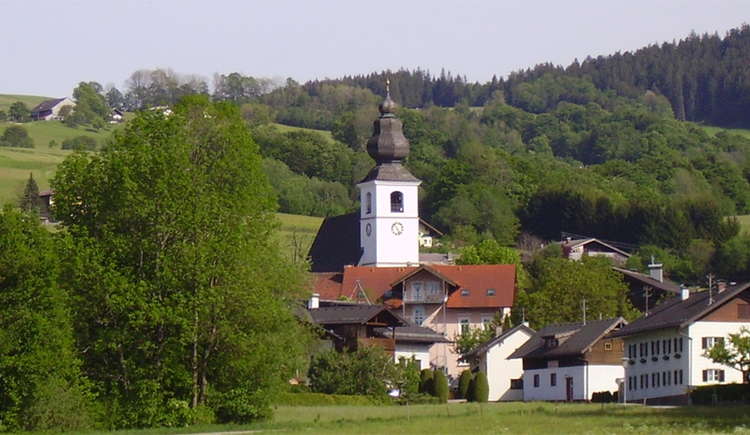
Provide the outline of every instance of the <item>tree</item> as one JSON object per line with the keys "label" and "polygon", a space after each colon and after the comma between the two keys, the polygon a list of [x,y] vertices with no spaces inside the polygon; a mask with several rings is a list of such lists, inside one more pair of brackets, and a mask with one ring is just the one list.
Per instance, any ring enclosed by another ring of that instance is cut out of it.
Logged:
{"label": "tree", "polygon": [[449,387],[447,378],[444,372],[440,370],[436,370],[434,373],[434,396],[437,397],[440,403],[447,403],[449,396]]}
{"label": "tree", "polygon": [[94,137],[82,135],[83,136],[77,136],[73,138],[64,140],[61,145],[61,149],[65,150],[88,151],[94,151],[97,147],[97,142]]}
{"label": "tree", "polygon": [[17,101],[10,106],[9,113],[9,118],[11,122],[15,122],[19,123],[26,122],[30,121],[30,111],[26,104],[20,101]]}
{"label": "tree", "polygon": [[458,397],[456,398],[462,399],[466,399],[467,395],[473,376],[470,370],[467,369],[462,371],[459,378],[458,389]]}
{"label": "tree", "polygon": [[460,251],[460,257],[456,260],[456,264],[463,265],[500,264],[520,264],[520,257],[517,250],[509,247],[501,246],[495,239],[487,239],[475,245],[464,246]]}
{"label": "tree", "polygon": [[188,97],[169,116],[153,111],[140,113],[98,154],[74,153],[63,161],[51,183],[56,193],[53,212],[72,239],[67,265],[67,287],[77,303],[76,334],[86,368],[104,403],[116,410],[113,427],[136,427],[162,425],[174,406],[194,410],[208,405],[220,421],[245,422],[269,416],[272,395],[305,363],[307,336],[291,312],[302,288],[302,272],[281,255],[273,235],[275,203],[271,189],[261,170],[257,145],[253,142],[237,108],[225,103],[211,104],[206,97]]}
{"label": "tree", "polygon": [[352,352],[338,352],[334,349],[330,349],[314,358],[309,369],[310,386],[313,391],[329,394],[356,395],[385,396],[390,388],[402,383],[402,372],[389,356],[383,349],[373,346],[363,346]]}
{"label": "tree", "polygon": [[423,393],[427,394],[434,395],[434,374],[432,370],[428,369],[421,369],[420,376],[419,393]]}
{"label": "tree", "polygon": [[708,349],[704,352],[704,356],[708,357],[714,362],[734,368],[742,372],[743,383],[750,383],[750,329],[742,325],[738,333],[732,333],[728,334],[728,340],[719,340],[712,348]]}
{"label": "tree", "polygon": [[[52,430],[75,431],[89,427],[88,413],[90,397],[80,371],[81,364],[74,349],[72,322],[67,294],[58,284],[60,273],[59,257],[52,235],[38,224],[38,220],[32,219],[6,205],[0,216],[0,334],[3,338],[0,344],[0,417],[4,431],[16,432],[23,430],[48,431]],[[56,418],[47,418],[52,414],[57,414]]]}
{"label": "tree", "polygon": [[455,334],[453,338],[453,349],[456,354],[463,355],[493,337],[495,332],[494,328],[481,326],[479,327],[474,327],[462,330],[460,334]]}
{"label": "tree", "polygon": [[105,96],[101,94],[102,86],[95,82],[80,82],[78,87],[73,90],[73,97],[77,104],[75,110],[78,110],[78,105],[84,104],[96,115],[104,119],[109,118],[110,109]]}
{"label": "tree", "polygon": [[471,402],[486,403],[488,399],[489,395],[489,386],[487,376],[484,372],[480,371],[475,375],[471,381],[469,388],[469,397]]}
{"label": "tree", "polygon": [[28,214],[34,214],[39,212],[40,201],[39,198],[39,189],[37,184],[33,177],[33,173],[30,173],[30,177],[26,183],[24,190],[20,199],[19,204],[21,211]]}
{"label": "tree", "polygon": [[29,137],[27,129],[25,127],[18,125],[12,125],[7,127],[0,137],[0,146],[9,147],[30,148],[34,148],[33,138]]}

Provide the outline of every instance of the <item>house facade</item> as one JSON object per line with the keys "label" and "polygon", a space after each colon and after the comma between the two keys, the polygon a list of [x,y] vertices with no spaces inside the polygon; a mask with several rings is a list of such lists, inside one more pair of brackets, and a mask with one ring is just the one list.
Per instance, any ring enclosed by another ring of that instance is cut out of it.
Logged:
{"label": "house facade", "polygon": [[706,385],[743,382],[742,373],[737,369],[719,364],[704,356],[705,352],[720,340],[726,340],[729,333],[737,333],[742,326],[750,327],[750,284],[743,284],[718,292],[705,291],[691,294],[686,288],[677,296],[658,305],[646,314],[612,335],[623,339],[625,344],[625,356],[628,360],[623,387],[628,401],[652,404],[676,405],[689,403],[689,392],[695,387]]}
{"label": "house facade", "polygon": [[49,100],[43,102],[30,110],[31,120],[38,121],[62,120],[60,113],[60,111],[63,107],[68,106],[74,107],[76,103],[68,97],[64,98]]}
{"label": "house facade", "polygon": [[630,255],[626,252],[612,245],[594,238],[574,239],[568,238],[561,243],[565,257],[574,260],[580,260],[585,256],[596,256],[609,258],[615,264],[624,265]]}
{"label": "house facade", "polygon": [[622,317],[583,323],[566,323],[545,326],[508,358],[521,358],[523,362],[523,401],[590,401],[594,392],[615,391],[618,387],[618,378],[622,378],[624,370],[621,363],[623,344],[622,339],[614,339],[607,337],[610,333],[623,327],[628,323]]}
{"label": "house facade", "polygon": [[522,324],[506,331],[500,331],[498,335],[465,354],[462,358],[469,364],[469,368],[473,373],[482,372],[486,374],[489,386],[489,392],[488,401],[523,401],[523,365],[521,359],[508,359],[509,356],[529,340],[536,333],[526,325]]}

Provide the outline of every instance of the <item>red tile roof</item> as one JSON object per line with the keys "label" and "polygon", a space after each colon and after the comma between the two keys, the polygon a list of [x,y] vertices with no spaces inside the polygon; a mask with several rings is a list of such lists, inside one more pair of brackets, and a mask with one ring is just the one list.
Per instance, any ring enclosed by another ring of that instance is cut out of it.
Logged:
{"label": "red tile roof", "polygon": [[[421,268],[442,279],[446,278],[458,285],[449,296],[447,308],[512,307],[516,294],[515,265],[478,265],[462,266],[433,265]],[[323,300],[336,300],[342,297],[357,299],[360,285],[370,303],[383,298],[388,290],[392,290],[391,284],[401,282],[404,277],[412,274],[420,268],[416,267],[367,267],[351,266],[338,273],[319,273],[313,274],[315,278],[315,290]],[[487,296],[487,289],[495,289],[494,296]],[[468,296],[461,296],[461,290],[468,290]]]}

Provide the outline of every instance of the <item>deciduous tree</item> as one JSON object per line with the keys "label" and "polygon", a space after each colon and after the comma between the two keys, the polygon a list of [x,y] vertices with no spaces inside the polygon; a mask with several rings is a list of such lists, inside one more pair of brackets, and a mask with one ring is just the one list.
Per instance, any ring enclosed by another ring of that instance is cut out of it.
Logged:
{"label": "deciduous tree", "polygon": [[712,348],[705,350],[704,355],[717,363],[732,367],[742,372],[743,383],[750,383],[750,331],[747,327],[743,326],[738,333],[734,333],[728,334],[728,340],[719,340]]}

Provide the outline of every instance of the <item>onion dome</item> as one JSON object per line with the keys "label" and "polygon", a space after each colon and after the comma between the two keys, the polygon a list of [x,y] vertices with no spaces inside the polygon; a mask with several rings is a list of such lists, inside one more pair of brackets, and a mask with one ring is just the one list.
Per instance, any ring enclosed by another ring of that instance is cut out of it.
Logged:
{"label": "onion dome", "polygon": [[410,146],[408,141],[403,134],[403,127],[401,121],[397,119],[394,113],[397,104],[391,99],[389,90],[390,80],[387,83],[387,95],[383,102],[379,105],[380,116],[374,123],[374,132],[367,144],[367,150],[369,155],[379,164],[394,162],[400,162],[409,155]]}

